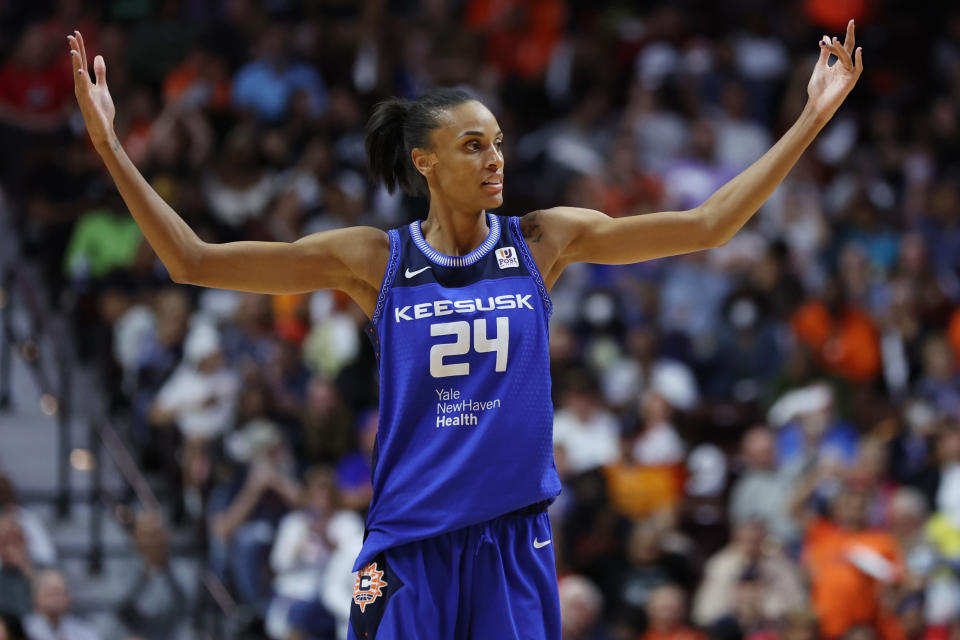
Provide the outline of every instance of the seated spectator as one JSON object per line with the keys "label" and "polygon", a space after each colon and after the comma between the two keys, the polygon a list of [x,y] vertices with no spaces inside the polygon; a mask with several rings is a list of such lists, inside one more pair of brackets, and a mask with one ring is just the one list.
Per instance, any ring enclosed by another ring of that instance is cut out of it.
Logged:
{"label": "seated spectator", "polygon": [[0,614],[10,614],[21,617],[32,611],[30,584],[34,574],[34,568],[27,551],[22,530],[16,518],[11,515],[2,515],[0,519]]}
{"label": "seated spectator", "polygon": [[729,509],[731,519],[735,522],[754,520],[762,522],[770,534],[784,544],[792,542],[797,535],[796,527],[789,513],[788,506],[794,483],[798,477],[799,467],[786,465],[777,466],[774,434],[764,426],[756,426],[746,431],[741,442],[741,459],[745,467],[742,475],[734,484],[731,491]]}
{"label": "seated spectator", "polygon": [[811,455],[821,460],[826,459],[842,464],[854,463],[857,453],[858,434],[851,426],[836,416],[833,390],[824,383],[817,383],[807,387],[786,393],[769,409],[768,419],[772,427],[781,427],[777,439],[778,460],[780,465],[801,465],[808,461],[805,457]]}
{"label": "seated spectator", "polygon": [[586,371],[573,371],[561,381],[562,391],[559,409],[555,412],[553,433],[554,443],[563,447],[572,473],[584,472],[620,459],[619,427],[615,418],[600,404],[596,384]]}
{"label": "seated spectator", "polygon": [[42,24],[36,23],[23,32],[12,56],[8,58],[0,68],[0,125],[14,127],[36,134],[51,134],[65,124],[74,106],[72,92],[72,78],[65,74],[56,47],[51,45],[52,39]]}
{"label": "seated spectator", "polygon": [[[840,638],[857,625],[871,625],[883,640],[898,639],[902,632],[892,613],[885,604],[885,595],[901,578],[903,571],[902,553],[896,539],[888,532],[868,527],[867,509],[870,496],[865,492],[845,487],[833,500],[830,506],[830,517],[808,514],[805,530],[803,554],[804,562],[811,575],[811,596],[813,608],[817,615],[822,636],[826,638]],[[810,491],[808,484],[799,490],[799,497]]]}
{"label": "seated spectator", "polygon": [[143,235],[136,223],[124,208],[122,202],[115,206],[94,209],[84,212],[74,227],[64,260],[64,268],[66,276],[75,282],[78,289],[84,289],[90,280],[102,278],[114,271],[132,266],[144,242]]}
{"label": "seated spectator", "polygon": [[42,519],[28,509],[23,508],[19,503],[12,484],[7,476],[0,472],[0,517],[7,515],[14,517],[19,524],[24,537],[30,559],[35,565],[52,565],[56,562],[57,556],[53,540]]}
{"label": "seated spectator", "polygon": [[181,475],[183,505],[194,518],[202,514],[202,496],[209,480],[210,459],[205,446],[232,428],[239,390],[239,382],[235,373],[225,365],[220,345],[219,333],[211,325],[201,322],[192,327],[184,345],[184,361],[161,388],[156,397],[150,416],[152,426],[160,428],[174,426],[178,428],[183,441]]}
{"label": "seated spectator", "polygon": [[953,353],[947,340],[944,336],[938,334],[925,339],[923,346],[923,374],[917,384],[917,395],[931,404],[938,413],[955,419],[960,417],[960,374],[957,370]]}
{"label": "seated spectator", "polygon": [[190,600],[170,566],[168,548],[169,536],[159,513],[147,511],[135,514],[132,534],[134,546],[139,554],[140,570],[131,576],[132,580],[117,608],[118,617],[125,625],[127,632],[133,633],[145,640],[164,640],[182,637],[187,626]]}
{"label": "seated spectator", "polygon": [[226,432],[231,426],[239,389],[239,382],[234,372],[225,366],[220,344],[220,336],[215,328],[203,321],[191,328],[184,345],[184,362],[161,388],[158,393],[151,412],[151,423],[157,427],[177,426],[186,441],[197,440],[208,441]]}
{"label": "seated spectator", "polygon": [[278,524],[286,513],[300,505],[301,488],[293,473],[292,455],[278,428],[264,419],[250,422],[226,444],[235,458],[244,463],[229,478],[212,489],[207,508],[211,534],[209,555],[212,568],[221,580],[232,582],[242,601],[265,611],[269,596],[267,555]]}
{"label": "seated spectator", "polygon": [[132,435],[137,444],[148,453],[156,440],[148,427],[150,410],[156,394],[181,363],[183,357],[184,343],[187,334],[191,309],[190,301],[183,288],[170,288],[162,289],[154,297],[152,310],[156,317],[146,337],[141,342],[138,354],[132,362],[133,368],[130,374],[133,380],[133,388],[131,400],[133,413]]}
{"label": "seated spectator", "polygon": [[647,326],[631,328],[626,338],[626,353],[600,372],[604,400],[615,409],[628,408],[645,390],[654,390],[660,393],[672,407],[685,411],[693,410],[701,399],[695,375],[688,365],[676,359],[662,356],[658,351],[659,343],[654,328]]}
{"label": "seated spectator", "polygon": [[65,577],[58,569],[47,569],[39,572],[35,578],[33,587],[35,612],[24,618],[24,626],[31,640],[98,640],[99,636],[90,624],[79,618],[69,614],[71,603],[69,590]]}
{"label": "seated spectator", "polygon": [[603,608],[603,599],[600,590],[588,579],[579,575],[573,574],[562,577],[558,583],[559,600],[561,612],[561,627],[563,640],[605,640],[606,636],[600,628],[601,616]]}
{"label": "seated spectator", "polygon": [[684,457],[686,446],[671,422],[673,412],[671,407],[664,396],[654,391],[649,391],[640,396],[640,411],[642,419],[642,427],[632,446],[633,458],[641,464],[649,466],[669,466],[681,463]]}
{"label": "seated spectator", "polygon": [[740,575],[733,587],[731,610],[712,624],[709,629],[710,640],[740,640],[747,637],[754,639],[767,636],[772,633],[772,623],[776,619],[768,614],[764,605],[768,600],[764,584],[755,568],[751,566]]}
{"label": "seated spectator", "polygon": [[291,43],[289,27],[279,24],[272,24],[267,26],[256,45],[256,57],[238,70],[234,77],[232,91],[234,107],[251,109],[259,118],[269,122],[275,122],[281,119],[286,112],[294,94],[299,91],[304,92],[308,100],[311,115],[316,117],[322,114],[327,105],[328,95],[322,78],[314,66],[293,59],[290,48]]}
{"label": "seated spectator", "polygon": [[756,616],[749,614],[749,626],[762,626],[761,622],[777,620],[789,610],[803,605],[806,598],[800,578],[793,563],[768,536],[764,523],[754,520],[747,520],[735,525],[731,543],[710,558],[705,565],[703,579],[695,595],[693,607],[693,620],[702,627],[710,627],[726,617],[733,616],[742,627],[744,611],[737,611],[739,605],[757,606]]}
{"label": "seated spectator", "polygon": [[664,548],[661,526],[648,519],[636,523],[631,531],[627,544],[627,565],[618,580],[617,589],[617,600],[613,608],[618,619],[628,621],[636,628],[644,628],[645,609],[650,596],[657,587],[668,584],[690,586],[694,585],[694,571],[685,555]]}
{"label": "seated spectator", "polygon": [[[313,638],[334,637],[338,620],[321,599],[323,583],[331,557],[336,550],[334,541],[352,536],[359,542],[363,535],[363,522],[356,513],[341,509],[333,469],[323,466],[310,468],[305,475],[305,507],[286,515],[280,523],[270,556],[270,565],[274,573],[274,595],[267,613],[267,632],[270,637],[280,640],[287,637],[291,626]],[[344,624],[349,614],[348,608],[343,617]]]}
{"label": "seated spectator", "polygon": [[791,326],[798,339],[812,350],[824,370],[854,383],[873,381],[880,372],[881,364],[879,334],[876,324],[866,312],[847,299],[841,282],[831,278],[825,286],[822,300],[812,300],[795,311],[791,319]]}
{"label": "seated spectator", "polygon": [[689,626],[686,621],[686,603],[683,589],[675,585],[663,585],[651,591],[646,608],[648,623],[646,632],[642,635],[640,640],[705,640],[705,635]]}

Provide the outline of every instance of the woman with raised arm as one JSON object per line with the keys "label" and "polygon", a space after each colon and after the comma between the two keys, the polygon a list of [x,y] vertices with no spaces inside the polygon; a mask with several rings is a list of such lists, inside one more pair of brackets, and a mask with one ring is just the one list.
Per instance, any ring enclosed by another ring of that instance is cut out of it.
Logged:
{"label": "woman with raised arm", "polygon": [[364,226],[317,233],[292,243],[252,242],[205,244],[151,188],[127,157],[113,130],[114,109],[101,55],[94,59],[95,81],[90,78],[81,34],[68,36],[77,96],[88,131],[134,218],[176,282],[273,294],[333,288],[346,292],[370,317],[368,331],[379,360],[382,402],[373,469],[373,491],[351,607],[351,637],[365,640],[403,638],[560,638],[560,618],[551,531],[545,508],[561,490],[553,459],[547,323],[552,308],[548,292],[568,263],[624,264],[722,246],[758,210],[842,103],[860,76],[863,64],[850,21],[844,42],[824,36],[808,87],[808,100],[798,120],[768,152],[695,209],[613,219],[598,211],[561,206],[510,218],[488,213],[503,203],[504,173],[503,134],[493,114],[475,98],[460,90],[438,89],[412,102],[392,99],[377,105],[368,123],[366,147],[372,176],[387,187],[430,198],[427,219],[387,232]]}

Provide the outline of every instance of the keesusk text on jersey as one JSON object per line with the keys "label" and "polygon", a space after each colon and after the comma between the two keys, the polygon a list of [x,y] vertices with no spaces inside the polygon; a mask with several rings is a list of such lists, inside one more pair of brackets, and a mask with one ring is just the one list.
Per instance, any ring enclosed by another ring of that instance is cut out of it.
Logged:
{"label": "keesusk text on jersey", "polygon": [[516,309],[527,309],[533,311],[534,309],[530,302],[532,294],[512,294],[508,295],[491,296],[484,299],[478,298],[459,300],[440,299],[413,305],[406,305],[394,308],[396,322],[457,314],[470,314],[480,311],[486,311]]}

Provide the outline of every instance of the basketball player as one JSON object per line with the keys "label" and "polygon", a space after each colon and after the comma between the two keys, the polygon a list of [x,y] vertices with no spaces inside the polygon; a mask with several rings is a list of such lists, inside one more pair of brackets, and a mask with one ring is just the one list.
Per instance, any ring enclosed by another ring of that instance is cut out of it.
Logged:
{"label": "basketball player", "polygon": [[321,232],[291,243],[251,242],[207,244],[154,192],[125,154],[113,130],[114,111],[101,55],[94,60],[95,83],[91,80],[81,35],[69,36],[77,96],[89,134],[137,223],[176,282],[269,294],[297,293],[332,287],[346,292],[370,317],[368,332],[380,361],[381,399],[371,501],[351,610],[351,634],[357,640],[560,638],[560,619],[551,530],[545,508],[561,489],[552,455],[552,411],[548,362],[549,290],[570,262],[625,264],[721,246],[757,211],[851,91],[863,68],[851,20],[843,43],[825,36],[808,87],[808,101],[797,121],[766,154],[695,209],[612,219],[597,211],[560,207],[508,218],[489,213],[503,203],[504,175],[503,134],[493,114],[479,101],[458,90],[438,89],[412,103],[391,99],[376,106],[368,125],[367,150],[372,176],[389,188],[429,197],[427,220],[385,232],[368,226]]}

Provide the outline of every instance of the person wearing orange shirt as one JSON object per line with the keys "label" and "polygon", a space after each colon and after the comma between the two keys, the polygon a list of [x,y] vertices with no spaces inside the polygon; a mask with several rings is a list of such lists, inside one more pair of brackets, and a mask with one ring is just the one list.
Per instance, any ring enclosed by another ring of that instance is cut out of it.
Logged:
{"label": "person wearing orange shirt", "polygon": [[879,374],[881,365],[878,331],[873,321],[867,313],[846,300],[839,283],[833,279],[826,285],[822,300],[811,300],[796,310],[791,318],[791,327],[800,342],[809,347],[823,367],[830,372],[853,382],[869,382]]}
{"label": "person wearing orange shirt", "polygon": [[[810,516],[805,531],[803,547],[803,561],[810,574],[812,604],[820,625],[821,636],[828,639],[839,638],[855,627],[868,626],[874,629],[881,640],[900,640],[905,636],[895,617],[884,605],[884,592],[898,582],[903,571],[903,558],[897,540],[890,532],[868,528],[867,509],[869,502],[868,492],[845,487],[831,502],[830,517]],[[807,495],[813,492],[807,487]]]}

